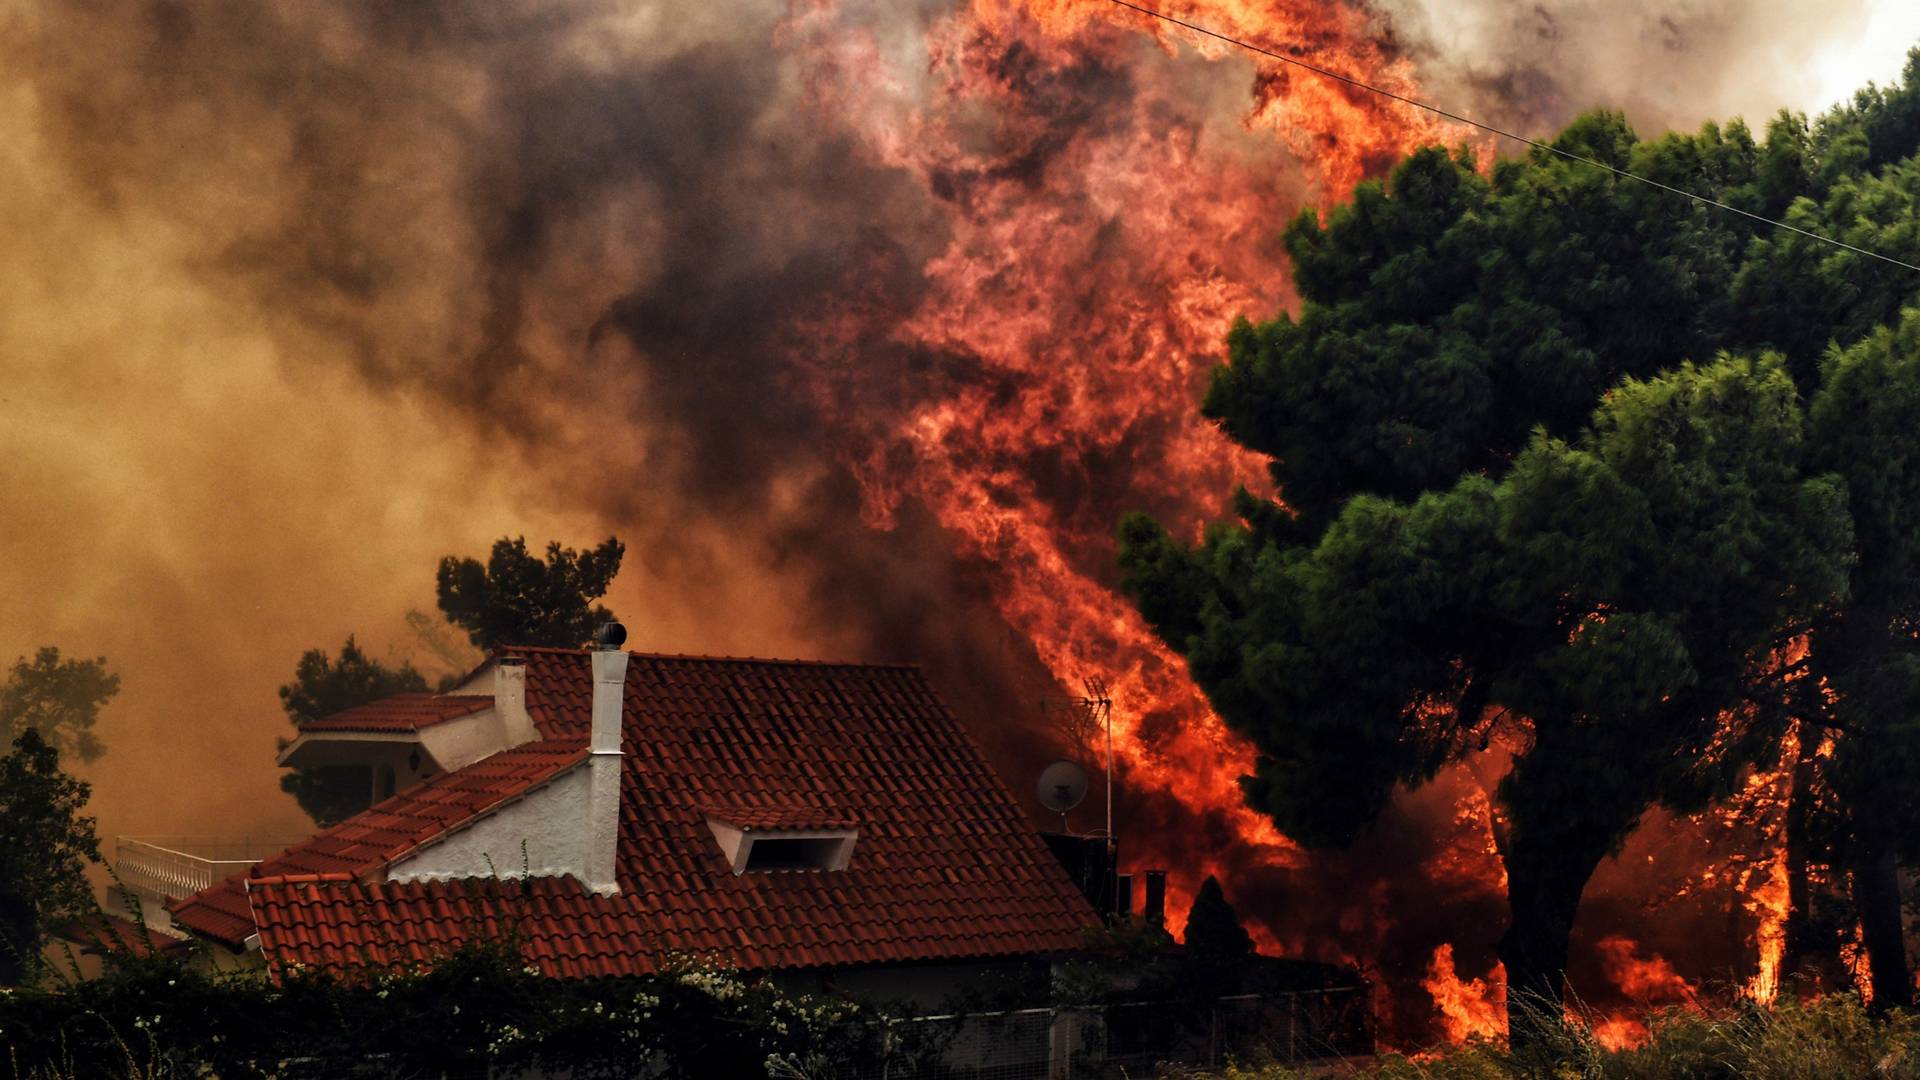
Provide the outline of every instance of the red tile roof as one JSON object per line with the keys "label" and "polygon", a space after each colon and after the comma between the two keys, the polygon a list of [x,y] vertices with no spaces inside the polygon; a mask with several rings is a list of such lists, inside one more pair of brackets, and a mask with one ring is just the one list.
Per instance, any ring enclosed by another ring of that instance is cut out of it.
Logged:
{"label": "red tile roof", "polygon": [[[634,654],[626,676],[618,896],[596,899],[571,879],[543,879],[523,898],[516,883],[436,882],[380,883],[377,859],[400,849],[392,843],[366,845],[357,860],[289,854],[256,867],[252,908],[222,909],[258,928],[270,964],[333,965],[349,954],[380,963],[405,963],[510,910],[528,921],[530,957],[559,974],[619,975],[649,970],[664,951],[699,954],[748,970],[1045,953],[1073,948],[1097,917],[964,731],[915,668]],[[758,828],[858,827],[858,838],[846,870],[734,872],[706,823],[708,815]],[[527,658],[527,706],[547,745],[578,748],[588,733],[592,684],[588,654],[577,650],[515,649]],[[324,834],[372,828],[419,787]],[[507,754],[425,784],[443,785]],[[290,880],[292,875],[349,874],[332,881]]]}
{"label": "red tile roof", "polygon": [[[378,876],[391,861],[445,832],[526,793],[566,771],[585,757],[585,744],[577,739],[531,743],[495,754],[462,769],[427,780],[250,868],[249,875],[332,873]],[[255,931],[242,886],[247,874],[241,873],[170,907],[175,924],[236,947]]]}
{"label": "red tile roof", "polygon": [[525,959],[553,977],[587,977],[616,969],[625,973],[661,955],[658,945],[632,924],[630,905],[617,898],[598,897],[572,877],[539,877],[526,880],[480,879],[367,883],[344,874],[268,876],[248,880],[246,893],[272,975],[293,964],[347,971],[366,968],[396,970],[422,965],[475,940],[499,942],[519,938]]}
{"label": "red tile roof", "polygon": [[706,807],[708,817],[743,830],[820,831],[854,829],[860,824],[856,816],[820,807],[792,806],[788,807],[723,805],[715,804]]}
{"label": "red tile roof", "polygon": [[417,693],[397,695],[346,710],[300,726],[301,732],[410,732],[482,711],[494,705],[493,696]]}
{"label": "red tile roof", "polygon": [[78,945],[82,954],[99,954],[119,952],[140,956],[186,948],[189,942],[156,931],[123,917],[103,912],[71,919],[51,928],[50,935]]}

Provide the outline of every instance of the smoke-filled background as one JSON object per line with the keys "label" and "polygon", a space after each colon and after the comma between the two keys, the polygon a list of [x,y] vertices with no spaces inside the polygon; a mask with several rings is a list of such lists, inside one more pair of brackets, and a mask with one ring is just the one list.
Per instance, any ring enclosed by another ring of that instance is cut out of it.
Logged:
{"label": "smoke-filled background", "polygon": [[[1023,799],[1039,766],[1073,747],[1052,700],[1096,674],[1114,685],[1123,756],[1120,828],[1129,861],[1172,868],[1176,918],[1202,873],[1217,871],[1267,946],[1359,964],[1385,981],[1388,1031],[1407,1039],[1470,1029],[1503,917],[1485,799],[1499,762],[1481,761],[1403,799],[1355,853],[1309,857],[1238,806],[1232,781],[1245,757],[1112,589],[1112,524],[1128,508],[1195,530],[1262,469],[1201,421],[1194,401],[1233,316],[1269,317],[1292,300],[1277,232],[1297,209],[1338,198],[1414,144],[1470,138],[1421,114],[1159,28],[1099,0],[656,4],[585,0],[258,3],[253,0],[24,0],[0,17],[0,659],[46,644],[107,658],[125,685],[100,724],[108,755],[87,768],[102,833],[286,833],[304,825],[271,760],[286,725],[274,694],[302,651],[356,635],[378,655],[437,665],[403,617],[432,607],[433,564],[507,534],[580,545],[617,532],[629,553],[609,600],[644,650],[923,662]],[[1186,17],[1536,135],[1592,104],[1623,106],[1643,130],[1827,104],[1867,78],[1892,79],[1920,21],[1894,4],[1768,2],[1465,4],[1207,0],[1177,6]],[[1657,1001],[1753,964],[1765,854],[1737,852],[1711,820],[1630,845],[1583,908],[1576,988]]]}

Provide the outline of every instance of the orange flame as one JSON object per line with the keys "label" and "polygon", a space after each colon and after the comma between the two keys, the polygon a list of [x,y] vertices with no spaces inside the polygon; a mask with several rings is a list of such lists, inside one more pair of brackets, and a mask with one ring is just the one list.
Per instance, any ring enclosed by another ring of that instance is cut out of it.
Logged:
{"label": "orange flame", "polygon": [[1497,1039],[1506,1035],[1504,967],[1497,963],[1485,977],[1462,980],[1456,968],[1452,944],[1444,943],[1435,950],[1422,984],[1431,997],[1442,1018],[1443,1029],[1449,1042],[1458,1043],[1474,1039]]}
{"label": "orange flame", "polygon": [[[855,414],[838,450],[862,483],[869,520],[884,528],[906,499],[931,509],[965,554],[990,570],[996,607],[1064,686],[1096,673],[1111,686],[1123,783],[1167,794],[1237,836],[1239,864],[1293,865],[1298,849],[1242,802],[1235,778],[1252,770],[1251,749],[1222,726],[1175,657],[1113,589],[1112,531],[1118,510],[1144,506],[1191,529],[1223,514],[1235,483],[1261,486],[1264,461],[1230,443],[1196,413],[1201,384],[1234,317],[1272,315],[1290,296],[1286,267],[1269,239],[1311,189],[1333,198],[1437,132],[1424,117],[1316,78],[1263,69],[1237,135],[1192,112],[1168,73],[1193,63],[1184,43],[1212,62],[1227,58],[1223,48],[1097,0],[981,0],[935,25],[929,36],[934,102],[917,104],[912,73],[885,68],[879,49],[840,38],[824,49],[810,86],[823,107],[866,119],[867,148],[877,161],[920,177],[953,208],[944,244],[919,267],[927,289],[908,313],[871,311],[859,294],[802,329],[802,392],[837,417]],[[1173,12],[1277,48],[1304,48],[1319,61],[1410,90],[1405,64],[1386,57],[1359,10],[1301,0],[1261,3],[1174,4]],[[1059,112],[1026,104],[1050,78],[1126,71],[1126,113],[1056,132]],[[877,346],[964,360],[904,401],[854,357]],[[1130,838],[1132,856],[1177,857],[1180,875],[1169,883],[1168,922],[1178,930],[1200,876],[1221,869],[1219,852],[1153,850]],[[1126,490],[1094,499],[1052,489],[1097,485],[1090,462],[1131,461]],[[1009,161],[1007,148],[1033,145],[1051,154],[1042,170]],[[802,39],[825,7],[799,10],[785,33]],[[1306,186],[1274,182],[1291,173]]]}
{"label": "orange flame", "polygon": [[1695,988],[1677,973],[1671,964],[1658,954],[1642,956],[1638,944],[1631,939],[1620,935],[1611,935],[1600,940],[1595,947],[1606,965],[1608,977],[1628,999],[1641,1004],[1679,1003],[1694,1000]]}

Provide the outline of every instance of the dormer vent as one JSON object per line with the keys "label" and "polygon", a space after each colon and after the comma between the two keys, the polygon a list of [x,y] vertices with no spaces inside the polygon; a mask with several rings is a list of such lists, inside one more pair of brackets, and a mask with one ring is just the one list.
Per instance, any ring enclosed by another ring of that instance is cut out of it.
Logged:
{"label": "dormer vent", "polygon": [[843,854],[848,854],[854,837],[850,834],[813,837],[800,837],[770,834],[749,837],[746,847],[746,858],[743,873],[780,870],[832,870],[844,868]]}
{"label": "dormer vent", "polygon": [[741,812],[720,811],[708,814],[707,824],[734,874],[780,871],[837,871],[847,868],[858,839],[857,825],[849,820],[830,818],[819,813]]}

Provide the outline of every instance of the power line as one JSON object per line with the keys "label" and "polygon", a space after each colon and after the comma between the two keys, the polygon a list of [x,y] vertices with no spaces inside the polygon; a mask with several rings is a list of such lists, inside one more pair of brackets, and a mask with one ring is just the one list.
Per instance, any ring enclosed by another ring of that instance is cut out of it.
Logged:
{"label": "power line", "polygon": [[1345,84],[1556,155],[1725,211],[1861,255],[1917,272],[1920,266],[1777,220],[1637,174],[1529,137],[1478,121],[1315,64],[1292,57],[1125,0],[1109,0],[1114,4]]}

